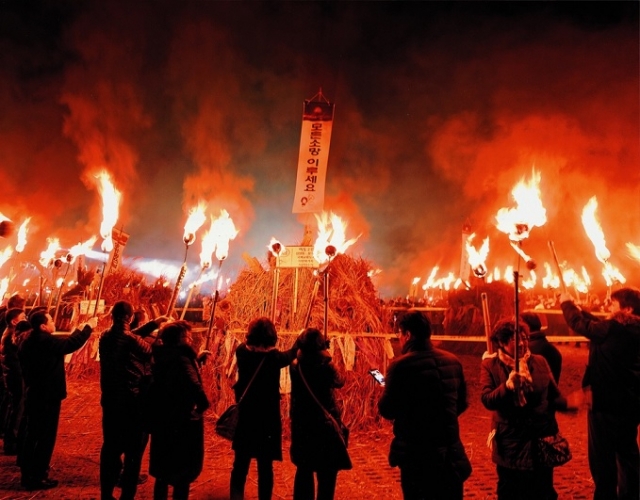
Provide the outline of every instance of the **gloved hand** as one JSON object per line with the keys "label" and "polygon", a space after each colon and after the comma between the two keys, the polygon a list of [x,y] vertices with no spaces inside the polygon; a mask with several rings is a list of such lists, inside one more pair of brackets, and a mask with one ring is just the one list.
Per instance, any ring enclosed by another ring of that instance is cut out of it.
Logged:
{"label": "gloved hand", "polygon": [[[97,328],[98,322],[98,318],[96,317],[92,317],[90,318],[89,318],[85,324],[85,325],[90,327],[93,331],[94,330]],[[83,327],[84,329],[84,324]]]}
{"label": "gloved hand", "polygon": [[516,371],[512,371],[509,375],[508,379],[506,382],[506,387],[510,390],[514,391],[518,388],[519,388],[521,384],[522,376],[518,373]]}

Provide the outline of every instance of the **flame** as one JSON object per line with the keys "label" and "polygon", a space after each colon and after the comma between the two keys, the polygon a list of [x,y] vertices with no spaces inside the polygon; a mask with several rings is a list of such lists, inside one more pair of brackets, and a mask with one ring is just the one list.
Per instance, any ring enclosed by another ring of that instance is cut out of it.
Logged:
{"label": "flame", "polygon": [[229,245],[229,241],[235,239],[238,233],[238,231],[235,226],[227,211],[223,209],[219,218],[212,222],[211,230],[214,234],[215,238],[216,248],[215,252],[216,258],[220,261],[224,260],[228,255]]}
{"label": "flame", "polygon": [[608,261],[605,261],[603,267],[602,274],[605,279],[607,286],[612,286],[615,282],[623,284],[626,282],[626,278],[622,275],[620,271]]}
{"label": "flame", "polygon": [[39,261],[42,266],[45,267],[49,266],[55,258],[55,254],[60,248],[59,238],[47,238],[48,247],[45,251],[41,252]]}
{"label": "flame", "polygon": [[191,209],[184,227],[184,232],[183,239],[186,245],[191,245],[195,240],[195,235],[197,231],[206,221],[205,211],[207,207],[204,202],[199,202],[198,206]]}
{"label": "flame", "polygon": [[629,242],[625,244],[631,257],[640,263],[640,246],[638,245],[634,245],[633,243]]}
{"label": "flame", "polygon": [[539,186],[540,180],[540,174],[533,169],[531,180],[527,182],[523,179],[514,187],[511,193],[516,203],[516,208],[501,208],[496,215],[497,225],[498,230],[509,235],[511,241],[519,242],[527,238],[531,229],[536,226],[540,227],[546,223],[546,211],[541,203]]}
{"label": "flame", "polygon": [[[13,253],[13,249],[11,246],[7,246],[4,250],[0,252],[0,267],[2,267],[9,259]],[[0,296],[0,300],[1,298],[3,296]]]}
{"label": "flame", "polygon": [[412,285],[417,285],[419,283],[420,279],[420,277],[414,277],[412,281]]}
{"label": "flame", "polygon": [[329,247],[335,248],[335,254],[344,253],[349,246],[356,242],[359,236],[349,240],[345,240],[346,229],[347,225],[339,216],[331,212],[328,213],[323,211],[320,215],[314,214],[318,224],[318,236],[314,245],[314,258],[321,264],[328,261],[330,257],[326,254]]}
{"label": "flame", "polygon": [[26,237],[28,232],[28,225],[31,219],[30,216],[22,223],[18,231],[18,242],[16,246],[16,252],[21,253],[24,249],[27,241]]}
{"label": "flame", "polygon": [[542,279],[542,284],[544,288],[557,289],[560,285],[560,280],[559,276],[553,273],[551,265],[547,262],[545,262],[544,265],[546,272],[545,276]]}
{"label": "flame", "polygon": [[99,181],[99,191],[102,197],[102,207],[103,219],[100,228],[100,234],[103,239],[101,247],[104,252],[111,252],[113,249],[112,230],[117,221],[119,213],[119,207],[121,199],[121,193],[114,187],[109,173],[103,170],[96,177]]}
{"label": "flame", "polygon": [[583,265],[581,269],[582,273],[583,281],[587,287],[591,286],[591,279],[585,267]]}
{"label": "flame", "polygon": [[474,232],[467,237],[466,244],[466,248],[468,256],[468,261],[475,275],[480,278],[484,277],[486,275],[487,271],[485,263],[489,250],[489,237],[485,238],[481,247],[480,250],[476,250],[472,243],[475,236]]}
{"label": "flame", "polygon": [[69,249],[70,262],[76,258],[81,255],[86,255],[90,251],[97,240],[97,236],[93,236],[83,243],[79,243],[75,245]]}
{"label": "flame", "polygon": [[537,282],[537,276],[535,272],[536,271],[531,270],[529,271],[530,275],[528,279],[522,279],[521,283],[522,287],[529,290],[534,288]]}
{"label": "flame", "polygon": [[278,240],[274,237],[271,237],[270,243],[267,247],[274,257],[278,257],[285,251],[286,247]]}
{"label": "flame", "polygon": [[434,283],[435,276],[438,270],[439,270],[439,266],[434,266],[430,274],[422,288],[425,290],[428,288],[432,288],[435,286]]}
{"label": "flame", "polygon": [[212,259],[212,255],[215,249],[216,243],[216,236],[213,229],[213,219],[214,218],[210,217],[210,228],[204,235],[202,239],[202,243],[200,257],[200,263],[203,270],[208,268],[211,264]]}
{"label": "flame", "polygon": [[594,195],[588,202],[583,209],[582,214],[582,223],[587,235],[594,245],[596,256],[600,262],[605,263],[609,258],[611,254],[607,248],[603,231],[600,224],[597,219],[595,213],[598,206],[597,199]]}
{"label": "flame", "polygon": [[7,292],[8,291],[9,283],[9,278],[3,278],[0,282],[0,300],[2,300]]}

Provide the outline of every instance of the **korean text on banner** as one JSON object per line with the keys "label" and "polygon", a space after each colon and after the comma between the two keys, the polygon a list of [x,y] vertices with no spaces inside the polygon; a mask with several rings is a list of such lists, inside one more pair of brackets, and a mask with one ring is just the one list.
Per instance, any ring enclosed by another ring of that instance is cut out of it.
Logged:
{"label": "korean text on banner", "polygon": [[327,167],[334,109],[334,103],[318,101],[305,101],[303,105],[303,117],[295,195],[292,213],[314,213],[323,211]]}

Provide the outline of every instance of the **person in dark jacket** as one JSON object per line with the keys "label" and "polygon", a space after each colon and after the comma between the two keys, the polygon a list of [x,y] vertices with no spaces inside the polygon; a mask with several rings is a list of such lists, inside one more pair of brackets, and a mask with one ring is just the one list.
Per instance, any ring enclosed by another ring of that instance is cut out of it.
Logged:
{"label": "person in dark jacket", "polygon": [[460,361],[451,353],[434,347],[430,339],[431,333],[429,320],[420,311],[408,311],[399,321],[399,339],[403,354],[390,364],[383,393],[378,405],[380,416],[393,421],[393,436],[389,456],[390,466],[399,466],[404,500],[432,499],[443,500],[463,499],[463,484],[471,472],[471,466],[460,438],[458,418],[468,407],[466,382]]}
{"label": "person in dark jacket", "polygon": [[241,398],[245,390],[249,386],[245,397],[240,405],[238,423],[232,445],[235,455],[230,481],[230,500],[242,500],[247,476],[251,460],[256,458],[258,471],[258,500],[271,500],[273,486],[273,460],[282,461],[282,426],[280,410],[280,370],[290,364],[296,356],[297,349],[295,345],[288,351],[276,350],[277,334],[274,324],[265,316],[252,321],[249,325],[245,343],[239,345],[235,352],[238,369],[238,381],[233,385],[236,401]]}
{"label": "person in dark jacket", "polygon": [[132,332],[129,326],[134,316],[133,306],[129,302],[119,301],[114,304],[111,313],[113,322],[111,328],[102,333],[99,342],[100,370],[103,442],[100,455],[100,476],[101,500],[112,500],[114,489],[119,481],[122,489],[120,500],[132,500],[136,494],[142,459],[148,438],[142,419],[142,401],[150,381],[151,371],[151,344],[147,338],[167,319],[162,317],[147,323]]}
{"label": "person in dark jacket", "polygon": [[189,496],[189,486],[199,475],[202,470],[204,455],[204,431],[202,414],[209,408],[210,404],[203,388],[196,353],[191,346],[191,326],[185,321],[176,321],[163,325],[153,346],[152,382],[149,392],[152,417],[149,472],[155,479],[153,500],[166,500],[168,496],[168,486],[173,486],[173,500],[187,500]]}
{"label": "person in dark jacket", "polygon": [[567,294],[561,294],[560,298],[562,311],[568,326],[576,333],[590,339],[588,362],[582,384],[589,408],[587,413],[588,431],[588,450],[589,466],[595,485],[594,500],[615,499],[640,499],[640,463],[637,437],[640,420],[640,289],[627,287],[614,291],[611,295],[610,316],[606,319],[597,317],[580,309]]}
{"label": "person in dark jacket", "polygon": [[558,386],[561,373],[562,365],[562,355],[558,349],[547,339],[545,334],[542,330],[542,325],[539,315],[533,312],[525,312],[520,315],[522,320],[527,324],[529,331],[528,345],[531,353],[543,356],[548,363],[555,380]]}
{"label": "person in dark jacket", "polygon": [[92,318],[68,336],[54,336],[55,326],[52,316],[42,310],[30,316],[32,331],[19,347],[18,353],[25,386],[25,414],[27,421],[22,454],[20,460],[22,486],[29,490],[48,489],[57,486],[58,481],[48,477],[50,463],[56,440],[61,402],[67,396],[64,360],[65,355],[76,351],[84,345],[97,325],[97,318]]}
{"label": "person in dark jacket", "polygon": [[7,418],[4,429],[4,455],[18,455],[18,433],[23,411],[23,379],[18,357],[18,350],[16,338],[16,325],[20,322],[25,320],[26,315],[23,309],[13,308],[7,311],[5,319],[7,324],[0,341],[0,358],[5,394],[8,399]]}
{"label": "person in dark jacket", "polygon": [[[492,332],[491,340],[495,348],[495,353],[484,357],[481,366],[481,400],[486,409],[492,411],[492,429],[488,442],[492,451],[492,460],[497,465],[497,500],[554,500],[558,497],[553,485],[553,468],[542,465],[536,458],[536,442],[539,438],[556,435],[559,431],[554,411],[568,409],[566,399],[562,397],[548,364],[542,356],[530,353],[528,346],[528,326],[521,320],[518,324],[518,341],[516,345],[516,322],[504,319],[497,322]],[[514,368],[517,348],[518,369]]]}
{"label": "person in dark jacket", "polygon": [[[337,422],[341,422],[341,414],[334,396],[334,389],[343,387],[345,379],[338,371],[327,349],[327,342],[320,331],[314,328],[308,328],[299,336],[297,356],[290,368],[291,382],[291,443],[290,454],[292,463],[297,467],[294,481],[293,500],[333,500],[338,471],[353,468],[349,456],[343,447],[336,447],[334,436],[328,436],[326,432],[335,432],[331,427],[327,428],[324,408]],[[315,494],[314,472],[317,478],[317,495]]]}

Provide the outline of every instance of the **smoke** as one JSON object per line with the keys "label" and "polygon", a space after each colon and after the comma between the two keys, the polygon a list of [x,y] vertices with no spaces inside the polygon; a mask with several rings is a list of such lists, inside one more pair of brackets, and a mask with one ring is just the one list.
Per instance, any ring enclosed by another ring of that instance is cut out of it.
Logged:
{"label": "smoke", "polygon": [[18,223],[33,216],[25,257],[35,261],[50,235],[68,247],[97,233],[102,215],[94,174],[106,168],[124,197],[117,225],[131,235],[125,255],[179,261],[182,255],[182,229],[189,209],[202,200],[213,217],[226,208],[241,233],[232,243],[225,272],[233,273],[243,266],[242,252],[262,258],[271,235],[288,245],[300,243],[310,218],[291,214],[299,145],[302,101],[319,91],[336,103],[324,206],[347,221],[347,239],[361,235],[349,252],[369,260],[383,272],[376,278],[384,296],[405,294],[414,275],[426,278],[434,266],[458,273],[462,225],[469,221],[478,238],[491,237],[488,267],[512,265],[516,259],[506,237],[495,229],[494,218],[499,208],[511,206],[510,189],[535,168],[541,175],[542,200],[549,220],[522,245],[540,263],[550,258],[545,242],[554,240],[560,258],[575,268],[586,265],[595,281],[601,267],[579,221],[582,208],[592,195],[599,199],[599,215],[614,262],[635,283],[640,279],[639,265],[627,257],[626,242],[640,244],[640,197],[638,7],[635,3],[609,4],[605,13],[597,4],[464,4],[429,2],[328,3],[140,2],[123,7],[118,2],[45,2],[39,6],[1,5],[0,60],[0,182],[3,187],[0,211]]}

